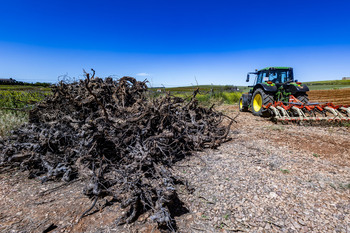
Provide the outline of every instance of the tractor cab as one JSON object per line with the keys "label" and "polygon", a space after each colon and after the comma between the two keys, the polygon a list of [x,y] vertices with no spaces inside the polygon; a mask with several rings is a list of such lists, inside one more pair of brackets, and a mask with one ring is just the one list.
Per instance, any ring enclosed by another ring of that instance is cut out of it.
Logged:
{"label": "tractor cab", "polygon": [[248,73],[247,80],[248,83],[249,79],[249,75],[251,74],[255,74],[256,76],[254,84],[254,86],[258,84],[265,83],[273,83],[279,86],[282,84],[289,83],[294,81],[293,73],[293,69],[289,67],[267,67],[269,68],[262,69],[256,72],[254,72]]}

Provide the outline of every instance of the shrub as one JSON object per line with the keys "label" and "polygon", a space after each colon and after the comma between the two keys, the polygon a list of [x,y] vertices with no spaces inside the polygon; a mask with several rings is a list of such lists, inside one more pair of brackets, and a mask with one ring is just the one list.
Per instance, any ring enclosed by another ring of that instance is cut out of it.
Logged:
{"label": "shrub", "polygon": [[28,121],[28,115],[26,112],[10,111],[4,111],[0,110],[0,137],[2,137],[9,134],[10,131],[18,127]]}

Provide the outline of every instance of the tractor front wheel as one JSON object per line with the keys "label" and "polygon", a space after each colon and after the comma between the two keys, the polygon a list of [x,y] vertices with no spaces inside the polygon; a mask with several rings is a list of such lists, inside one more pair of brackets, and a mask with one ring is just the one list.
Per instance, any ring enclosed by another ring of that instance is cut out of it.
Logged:
{"label": "tractor front wheel", "polygon": [[259,116],[266,117],[270,116],[270,113],[268,109],[263,108],[263,105],[267,105],[270,103],[274,103],[274,100],[273,95],[265,92],[260,88],[259,88],[253,93],[251,105],[253,115]]}

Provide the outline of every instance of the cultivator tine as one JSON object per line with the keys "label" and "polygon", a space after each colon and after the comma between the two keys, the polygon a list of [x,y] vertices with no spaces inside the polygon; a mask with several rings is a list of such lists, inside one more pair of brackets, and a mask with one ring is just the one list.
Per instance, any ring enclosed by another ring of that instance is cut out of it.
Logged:
{"label": "cultivator tine", "polygon": [[327,106],[323,109],[327,110],[332,113],[335,117],[336,118],[344,118],[344,117],[340,112],[333,108]]}
{"label": "cultivator tine", "polygon": [[281,112],[283,117],[288,117],[286,118],[290,117],[288,113],[285,109],[280,106],[277,106],[277,109],[281,111],[279,112]]}
{"label": "cultivator tine", "polygon": [[296,107],[297,106],[292,106],[292,108],[299,116],[300,120],[304,119],[302,118],[307,118],[305,114],[303,113],[301,109]]}
{"label": "cultivator tine", "polygon": [[281,118],[282,117],[279,112],[277,108],[273,106],[270,107],[270,108],[273,112],[274,116],[278,117],[276,118]]}
{"label": "cultivator tine", "polygon": [[350,116],[350,107],[346,108],[347,107],[340,107],[339,109],[345,113],[349,118]]}

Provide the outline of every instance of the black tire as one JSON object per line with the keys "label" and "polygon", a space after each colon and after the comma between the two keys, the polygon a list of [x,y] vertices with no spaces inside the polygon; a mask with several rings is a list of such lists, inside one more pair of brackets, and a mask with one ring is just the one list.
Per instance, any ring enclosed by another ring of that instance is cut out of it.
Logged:
{"label": "black tire", "polygon": [[305,104],[308,104],[309,103],[309,99],[307,94],[305,93],[297,93],[295,97],[300,101]]}
{"label": "black tire", "polygon": [[267,105],[270,103],[274,104],[274,98],[273,94],[268,93],[264,92],[264,90],[260,88],[259,88],[254,91],[251,102],[251,106],[253,115],[265,117],[269,117],[271,115],[269,110],[262,107],[262,105]]}
{"label": "black tire", "polygon": [[239,111],[242,112],[247,112],[248,111],[248,107],[243,105],[243,97],[240,97],[239,104]]}

